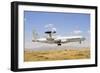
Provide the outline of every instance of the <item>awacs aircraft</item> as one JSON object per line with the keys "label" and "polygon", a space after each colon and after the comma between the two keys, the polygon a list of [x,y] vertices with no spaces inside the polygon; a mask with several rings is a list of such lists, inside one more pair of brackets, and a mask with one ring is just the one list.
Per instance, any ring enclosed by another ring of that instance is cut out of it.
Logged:
{"label": "awacs aircraft", "polygon": [[34,38],[33,37],[32,42],[38,42],[52,44],[58,44],[56,45],[61,46],[61,44],[69,43],[74,42],[80,42],[78,43],[82,44],[80,43],[86,39],[82,36],[69,36],[71,37],[64,36],[60,36],[60,38],[58,35],[58,37],[53,35],[56,34],[56,30],[50,30],[52,31],[47,31],[44,33],[48,35],[48,36],[44,38]]}

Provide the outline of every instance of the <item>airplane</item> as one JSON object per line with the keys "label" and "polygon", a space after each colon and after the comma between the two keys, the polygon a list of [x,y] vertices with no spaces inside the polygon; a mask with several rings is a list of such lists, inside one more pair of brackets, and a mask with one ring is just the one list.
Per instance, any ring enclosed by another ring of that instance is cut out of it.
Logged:
{"label": "airplane", "polygon": [[78,43],[82,44],[80,43],[86,39],[82,36],[68,36],[70,37],[65,36],[61,36],[55,37],[54,34],[56,34],[56,30],[51,31],[53,30],[49,31],[46,31],[45,34],[49,35],[45,38],[36,38],[32,39],[32,42],[38,42],[52,44],[57,44],[58,46],[62,46],[60,45],[72,42],[80,42]]}

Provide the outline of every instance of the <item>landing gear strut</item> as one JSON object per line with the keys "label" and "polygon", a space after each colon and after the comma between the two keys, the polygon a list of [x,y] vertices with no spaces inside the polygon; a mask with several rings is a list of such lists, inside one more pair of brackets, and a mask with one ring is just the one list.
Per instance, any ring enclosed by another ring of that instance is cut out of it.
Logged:
{"label": "landing gear strut", "polygon": [[61,46],[61,40],[60,39],[57,43],[59,44],[56,45]]}

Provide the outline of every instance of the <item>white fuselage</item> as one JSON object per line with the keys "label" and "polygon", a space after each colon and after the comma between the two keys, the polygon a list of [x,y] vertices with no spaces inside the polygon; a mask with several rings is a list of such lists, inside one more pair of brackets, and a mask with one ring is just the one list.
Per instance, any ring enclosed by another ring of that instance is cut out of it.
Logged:
{"label": "white fuselage", "polygon": [[68,37],[56,37],[52,38],[54,37],[50,38],[52,37],[48,38],[41,38],[34,41],[36,42],[40,42],[53,44],[54,43],[59,45],[63,43],[78,42],[82,43],[80,42],[85,40],[86,39],[82,36],[70,36]]}

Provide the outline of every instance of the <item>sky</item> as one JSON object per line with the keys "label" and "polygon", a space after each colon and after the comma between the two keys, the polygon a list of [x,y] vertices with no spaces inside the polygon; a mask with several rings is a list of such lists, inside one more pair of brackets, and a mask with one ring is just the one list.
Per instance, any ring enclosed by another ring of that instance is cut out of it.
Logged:
{"label": "sky", "polygon": [[87,38],[86,43],[85,41],[86,46],[88,44],[89,46],[90,36],[90,14],[80,13],[67,13],[55,12],[57,13],[53,12],[40,12],[28,11],[24,11],[24,34],[25,38],[24,36],[25,42],[25,48],[36,48],[33,46],[38,46],[38,44],[42,45],[42,43],[39,43],[34,45],[34,43],[32,43],[32,39],[33,35],[32,32],[34,31],[38,33],[38,37],[44,37],[45,35],[44,31],[45,32],[47,30],[49,29],[45,27],[49,26],[47,25],[52,25],[53,29],[54,27],[57,32],[57,35],[62,36],[68,36],[81,35]]}

